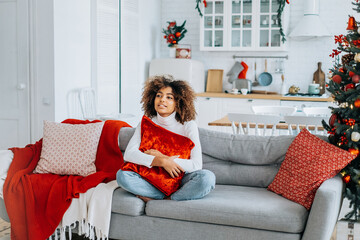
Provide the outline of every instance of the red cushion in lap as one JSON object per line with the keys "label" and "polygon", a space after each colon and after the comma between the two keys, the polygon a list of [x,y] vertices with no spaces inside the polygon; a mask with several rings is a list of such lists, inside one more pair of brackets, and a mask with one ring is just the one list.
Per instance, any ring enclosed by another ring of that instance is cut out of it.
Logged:
{"label": "red cushion in lap", "polygon": [[[191,151],[194,146],[194,144],[189,138],[172,132],[162,127],[157,125],[153,122],[148,117],[144,116],[141,123],[141,142],[139,150],[143,152],[147,150],[154,149],[160,151],[163,155],[171,156],[180,155],[180,158],[185,159],[190,159]],[[167,196],[168,196],[178,190],[184,173],[180,174],[178,177],[172,178],[163,167],[153,167],[151,168],[133,163],[127,162],[122,168],[122,170],[133,171],[137,173],[161,191]]]}

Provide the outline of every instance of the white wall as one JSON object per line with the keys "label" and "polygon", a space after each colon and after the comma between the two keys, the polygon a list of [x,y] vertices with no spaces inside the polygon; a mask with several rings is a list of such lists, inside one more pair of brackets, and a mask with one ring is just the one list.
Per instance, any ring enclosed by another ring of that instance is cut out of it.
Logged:
{"label": "white wall", "polygon": [[160,18],[161,0],[127,0],[125,1],[121,1],[121,32],[121,112],[133,114],[139,117],[142,115],[141,107],[140,103],[143,85],[144,82],[148,76],[149,61],[154,58],[158,58],[160,55],[160,46],[162,34],[161,35]]}
{"label": "white wall", "polygon": [[[288,53],[289,59],[285,61],[285,80],[289,86],[293,84],[300,87],[302,92],[307,92],[307,87],[312,81],[313,74],[317,69],[317,62],[323,62],[322,69],[326,74],[332,65],[332,60],[329,56],[335,46],[333,36],[328,38],[314,39],[306,41],[299,41],[288,38]],[[188,31],[185,37],[181,40],[180,44],[191,44],[192,48],[192,58],[200,61],[204,63],[206,69],[224,69],[225,76],[234,63],[232,56],[235,54],[243,54],[240,52],[203,52],[199,50],[200,17],[195,9],[195,0],[162,0],[161,23],[163,28],[167,26],[166,21],[176,20],[179,24],[187,19],[186,27]],[[348,16],[355,13],[352,9],[351,1],[343,1],[340,8],[338,0],[320,0],[320,17],[333,35],[346,34]],[[303,0],[293,0],[285,7],[290,9],[290,14],[289,30],[291,31],[296,25],[303,15]],[[281,81],[280,74],[273,74],[274,80],[270,86],[266,87],[258,87],[254,89],[266,89],[270,91],[280,91]],[[248,76],[249,79],[254,79],[254,59],[238,59],[244,61],[249,65]],[[169,57],[168,48],[164,39],[161,40],[161,57]],[[264,69],[264,59],[257,59],[257,74],[261,73]],[[275,59],[269,59],[269,71],[274,73],[275,63]],[[227,84],[227,79],[224,79],[224,88],[231,88],[231,84]]]}
{"label": "white wall", "polygon": [[105,115],[119,112],[119,74],[120,70],[119,63],[119,4],[120,4],[118,0],[91,0],[96,2],[96,9],[94,9],[96,15],[93,19],[95,27],[93,38],[94,42],[93,44],[94,48],[92,54],[92,59],[93,63],[92,68],[93,74],[93,86],[97,91],[98,100],[97,109],[98,114],[105,114]]}
{"label": "white wall", "polygon": [[54,90],[54,40],[53,1],[45,0],[34,0],[30,2],[30,69],[31,95],[32,99],[31,103],[31,141],[34,142],[42,138],[43,120],[54,120],[55,115]]}
{"label": "white wall", "polygon": [[91,86],[91,50],[90,46],[91,42],[90,31],[90,0],[54,0],[54,59],[55,69],[54,73],[55,87],[55,121],[62,121],[68,117],[67,112],[67,95],[69,91],[75,88],[87,87]]}

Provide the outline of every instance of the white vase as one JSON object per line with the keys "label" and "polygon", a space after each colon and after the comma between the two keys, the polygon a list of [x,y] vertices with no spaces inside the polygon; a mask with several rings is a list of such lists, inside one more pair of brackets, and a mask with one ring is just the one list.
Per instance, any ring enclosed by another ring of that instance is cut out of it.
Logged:
{"label": "white vase", "polygon": [[169,57],[171,58],[175,58],[176,56],[176,50],[177,46],[175,45],[171,47],[169,47]]}

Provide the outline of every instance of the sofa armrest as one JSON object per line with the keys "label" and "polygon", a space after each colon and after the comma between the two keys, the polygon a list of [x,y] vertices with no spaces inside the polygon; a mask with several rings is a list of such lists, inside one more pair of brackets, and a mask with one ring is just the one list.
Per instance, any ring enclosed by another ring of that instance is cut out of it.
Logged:
{"label": "sofa armrest", "polygon": [[335,177],[327,180],[320,186],[316,193],[314,201],[310,210],[309,215],[305,229],[302,239],[307,239],[328,240],[330,239],[337,221],[341,207],[343,198],[343,194],[344,184],[342,180],[339,176],[335,176]]}
{"label": "sofa armrest", "polygon": [[0,200],[0,218],[6,221],[6,222],[10,222],[9,218],[6,211],[4,200],[1,197]]}

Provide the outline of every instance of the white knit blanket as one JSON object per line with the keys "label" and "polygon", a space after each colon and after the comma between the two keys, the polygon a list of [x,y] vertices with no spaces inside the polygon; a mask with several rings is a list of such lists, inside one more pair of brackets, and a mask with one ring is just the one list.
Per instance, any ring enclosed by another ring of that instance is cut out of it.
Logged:
{"label": "white knit blanket", "polygon": [[92,240],[98,239],[99,240],[108,239],[109,235],[109,231],[111,214],[112,198],[113,192],[118,186],[116,180],[106,183],[101,183],[94,188],[89,189],[86,193],[80,195],[78,199],[72,199],[72,203],[65,213],[55,233],[48,239],[62,240],[66,240],[66,231],[68,231],[69,236],[69,240],[71,240],[71,230],[76,227],[78,227],[78,235],[84,235]]}
{"label": "white knit blanket", "polygon": [[[90,189],[85,193],[80,194],[78,199],[76,198],[72,199],[72,203],[65,213],[58,227],[54,233],[49,239],[62,240],[66,240],[66,231],[68,231],[69,236],[69,240],[71,240],[71,230],[76,227],[78,227],[78,235],[84,235],[92,240],[98,239],[99,240],[108,240],[109,234],[113,191],[118,187],[116,180],[107,183],[100,183],[95,187]],[[9,150],[0,150],[0,197],[3,198],[3,186],[8,170],[13,158],[13,153]]]}

